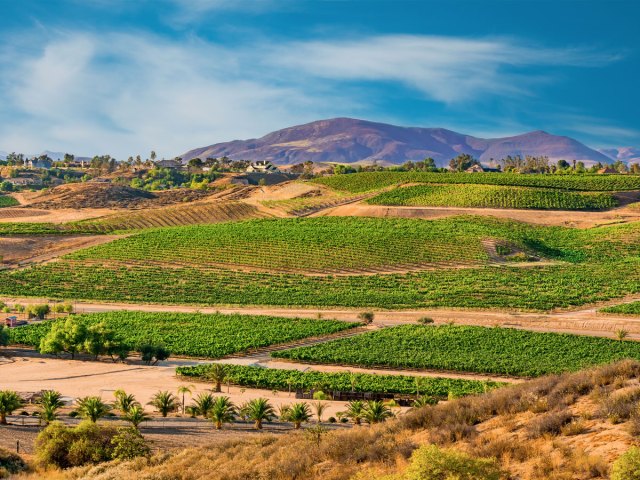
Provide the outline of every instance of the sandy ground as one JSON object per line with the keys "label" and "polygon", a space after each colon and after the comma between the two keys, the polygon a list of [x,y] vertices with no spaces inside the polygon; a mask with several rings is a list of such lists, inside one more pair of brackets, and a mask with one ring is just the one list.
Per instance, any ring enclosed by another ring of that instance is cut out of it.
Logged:
{"label": "sandy ground", "polygon": [[121,237],[117,235],[16,235],[5,237],[0,237],[0,249],[3,259],[3,266],[10,268],[22,267],[35,263],[43,263],[68,253],[84,248],[109,242]]}
{"label": "sandy ground", "polygon": [[47,210],[32,208],[4,208],[0,210],[0,223],[22,222],[33,223],[64,223],[96,218],[119,212],[114,209],[69,209]]}
{"label": "sandy ground", "polygon": [[354,216],[411,218],[432,219],[443,218],[458,215],[471,215],[488,216],[512,219],[533,224],[582,228],[590,228],[595,226],[636,221],[640,221],[640,212],[637,208],[625,207],[603,212],[581,212],[573,211],[500,209],[478,208],[421,207],[393,207],[370,205],[355,203],[323,210],[311,216]]}

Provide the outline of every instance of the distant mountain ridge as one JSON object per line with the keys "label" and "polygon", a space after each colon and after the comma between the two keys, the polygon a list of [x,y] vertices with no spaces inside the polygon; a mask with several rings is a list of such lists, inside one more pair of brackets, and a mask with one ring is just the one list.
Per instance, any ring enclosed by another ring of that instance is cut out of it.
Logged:
{"label": "distant mountain ridge", "polygon": [[272,132],[258,139],[238,140],[216,144],[191,150],[181,156],[185,163],[193,158],[202,158],[227,156],[236,160],[268,160],[280,165],[294,164],[310,160],[315,162],[358,163],[400,164],[410,160],[414,161],[432,157],[440,167],[447,165],[450,159],[461,153],[470,154],[486,165],[493,159],[498,160],[509,155],[524,155],[547,156],[553,161],[561,159],[583,161],[588,164],[599,162],[608,163],[613,159],[608,154],[591,148],[570,137],[553,135],[540,130],[510,137],[486,139],[476,137],[441,128],[404,127],[349,118],[336,118],[317,121]]}

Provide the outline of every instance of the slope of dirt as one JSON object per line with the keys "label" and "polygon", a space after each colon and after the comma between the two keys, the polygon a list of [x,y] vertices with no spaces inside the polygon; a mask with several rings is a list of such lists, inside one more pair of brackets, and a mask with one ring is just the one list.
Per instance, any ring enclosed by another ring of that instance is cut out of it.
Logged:
{"label": "slope of dirt", "polygon": [[470,459],[489,458],[502,473],[498,476],[475,475],[464,478],[497,478],[527,480],[583,480],[608,478],[614,461],[635,443],[640,424],[636,404],[640,389],[640,366],[638,362],[625,361],[580,372],[542,378],[500,389],[482,395],[454,400],[405,412],[395,412],[398,418],[382,423],[313,435],[303,432],[293,432],[277,437],[258,439],[254,436],[222,444],[198,444],[185,450],[158,455],[150,462],[134,461],[73,470],[58,474],[55,478],[98,480],[120,478],[194,480],[217,479],[239,478],[361,480],[421,478],[445,478],[449,468],[460,468],[464,463],[460,461],[441,461],[440,476],[395,476],[406,471],[411,455],[419,448],[433,445],[465,453]]}
{"label": "slope of dirt", "polygon": [[40,209],[75,209],[98,208],[146,208],[184,202],[192,201],[206,197],[214,192],[186,189],[176,189],[160,192],[151,192],[122,185],[118,185],[107,183],[86,183],[62,185],[24,201],[26,205]]}

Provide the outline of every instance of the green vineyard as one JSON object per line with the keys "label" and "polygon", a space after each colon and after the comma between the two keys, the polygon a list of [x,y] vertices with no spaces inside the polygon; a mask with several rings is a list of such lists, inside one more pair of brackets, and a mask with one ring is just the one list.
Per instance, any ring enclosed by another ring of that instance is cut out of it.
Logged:
{"label": "green vineyard", "polygon": [[640,190],[640,175],[561,175],[539,174],[485,173],[442,173],[420,172],[365,172],[351,174],[335,175],[316,179],[314,182],[342,191],[357,193],[377,190],[386,187],[408,183],[469,184],[497,185],[560,189],[582,191],[611,191]]}
{"label": "green vineyard", "polygon": [[494,328],[463,326],[427,326],[405,325],[311,346],[275,352],[271,352],[273,357],[306,362],[373,367],[420,368],[524,376],[533,376],[577,370],[590,366],[627,358],[640,359],[640,343],[632,341],[620,341],[604,338],[551,333],[542,333],[498,327]]}
{"label": "green vineyard", "polygon": [[[231,384],[252,388],[286,391],[317,389],[328,391],[392,393],[428,395],[434,397],[445,398],[451,395],[456,397],[484,392],[505,385],[499,382],[444,378],[352,373],[328,373],[313,371],[288,370],[236,365],[224,365],[228,380]],[[175,372],[180,376],[205,380],[210,369],[210,364],[186,367],[178,367]]]}
{"label": "green vineyard", "polygon": [[466,185],[462,190],[459,186],[451,185],[421,185],[394,189],[377,195],[366,202],[375,205],[404,206],[470,207],[477,208],[545,209],[578,210],[598,210],[616,207],[619,203],[613,195],[606,193],[580,192],[566,191],[557,189],[482,185]]}
{"label": "green vineyard", "polygon": [[634,302],[623,304],[603,308],[599,311],[606,313],[620,314],[627,315],[640,315],[640,301]]}
{"label": "green vineyard", "polygon": [[19,205],[18,201],[12,197],[5,195],[0,194],[0,208],[6,207],[10,207]]}
{"label": "green vineyard", "polygon": [[[157,229],[74,253],[59,261],[14,271],[0,271],[0,294],[50,298],[209,305],[256,305],[370,307],[388,308],[447,307],[498,309],[547,310],[606,300],[640,292],[640,223],[582,230],[558,227],[539,227],[517,222],[477,217],[457,217],[434,221],[399,219],[334,218],[290,219],[285,221],[261,220],[229,224]],[[549,261],[538,266],[489,263],[483,241],[499,245],[501,251],[523,252]]]}
{"label": "green vineyard", "polygon": [[[211,358],[217,358],[258,348],[298,340],[303,338],[319,336],[335,333],[355,327],[360,324],[328,320],[295,319],[263,316],[210,314],[158,313],[119,311],[98,314],[76,315],[77,318],[89,325],[103,322],[115,331],[121,341],[133,348],[144,343],[165,345],[173,354]],[[10,343],[38,346],[41,340],[50,330],[53,322],[62,320],[54,320],[26,326],[10,330]]]}

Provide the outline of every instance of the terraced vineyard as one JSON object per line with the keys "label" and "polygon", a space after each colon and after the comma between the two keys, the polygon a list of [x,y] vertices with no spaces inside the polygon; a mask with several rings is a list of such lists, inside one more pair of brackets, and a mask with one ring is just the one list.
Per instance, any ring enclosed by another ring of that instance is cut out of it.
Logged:
{"label": "terraced vineyard", "polygon": [[[163,344],[174,354],[201,357],[216,358],[253,349],[296,340],[335,333],[352,328],[361,324],[327,320],[297,319],[263,316],[209,314],[155,313],[121,311],[95,314],[79,315],[75,316],[89,325],[103,322],[115,331],[122,341],[134,348],[142,343]],[[47,321],[10,330],[10,343],[38,346],[41,340],[49,331],[54,321]]]}
{"label": "terraced vineyard", "polygon": [[97,262],[110,261],[147,264],[154,262],[179,266],[208,266],[265,271],[299,272],[324,274],[345,272],[358,273],[391,269],[413,269],[426,266],[455,265],[481,265],[489,260],[478,235],[458,221],[461,229],[450,231],[448,222],[419,222],[408,220],[322,218],[318,219],[293,219],[263,220],[229,224],[181,227],[150,231],[97,247],[80,251],[68,256],[68,260]]}
{"label": "terraced vineyard", "polygon": [[[413,220],[317,218],[280,221],[263,220],[229,224],[159,229],[79,252],[60,261],[11,272],[0,272],[0,294],[51,298],[210,305],[254,305],[405,308],[454,307],[468,308],[542,310],[581,305],[640,292],[640,223],[584,230],[555,227],[538,227],[521,223],[476,217],[458,217],[435,221]],[[502,246],[559,262],[532,267],[488,265],[481,242],[490,238]],[[387,269],[426,261],[438,262],[441,268],[399,273],[375,274],[376,269]],[[344,274],[313,274],[312,268],[340,271]],[[279,267],[290,269],[289,273],[268,273]],[[291,272],[295,269],[306,270],[304,274]],[[237,268],[243,261],[247,268]]]}
{"label": "terraced vineyard", "polygon": [[114,214],[97,220],[90,220],[77,223],[82,228],[99,232],[109,232],[121,230],[132,230],[183,225],[210,224],[222,222],[237,221],[266,216],[255,207],[245,203],[236,201],[221,201],[173,206],[148,210]]}
{"label": "terraced vineyard", "polygon": [[408,183],[464,184],[504,185],[584,191],[613,191],[640,190],[640,175],[561,175],[539,174],[479,173],[441,173],[419,172],[366,172],[360,173],[328,176],[314,180],[314,182],[342,191],[357,193],[377,190],[386,187]]}
{"label": "terraced vineyard", "polygon": [[606,313],[620,314],[627,315],[640,316],[640,301],[636,302],[632,302],[603,308],[599,311]]}
{"label": "terraced vineyard", "polygon": [[[503,385],[499,382],[444,378],[417,377],[411,376],[350,373],[326,373],[322,372],[290,370],[234,365],[225,365],[225,370],[231,384],[252,388],[286,391],[300,389],[321,388],[327,391],[395,393],[402,394],[417,394],[445,398],[451,394],[456,397],[485,392]],[[178,367],[175,372],[180,376],[205,380],[211,365],[200,365],[189,367]]]}
{"label": "terraced vineyard", "polygon": [[427,326],[405,325],[311,346],[273,352],[271,356],[297,361],[370,367],[422,368],[524,376],[534,376],[578,370],[585,367],[627,358],[640,359],[640,343],[631,341],[620,341],[603,338],[551,333],[541,333],[505,328],[493,328],[462,326]]}
{"label": "terraced vineyard", "polygon": [[265,207],[278,209],[289,215],[298,216],[303,216],[323,209],[335,207],[360,200],[367,196],[361,195],[346,195],[337,191],[334,195],[323,195],[308,197],[301,197],[283,200],[270,200],[262,202]]}
{"label": "terraced vineyard", "polygon": [[18,201],[12,197],[5,195],[0,194],[0,208],[6,207],[10,207],[19,205]]}
{"label": "terraced vineyard", "polygon": [[615,197],[608,193],[576,192],[545,188],[516,187],[485,185],[466,185],[463,190],[459,186],[451,185],[439,185],[432,184],[398,188],[380,194],[368,200],[367,203],[377,205],[402,206],[425,206],[493,208],[536,209],[589,210],[597,210],[615,207],[619,204]]}

